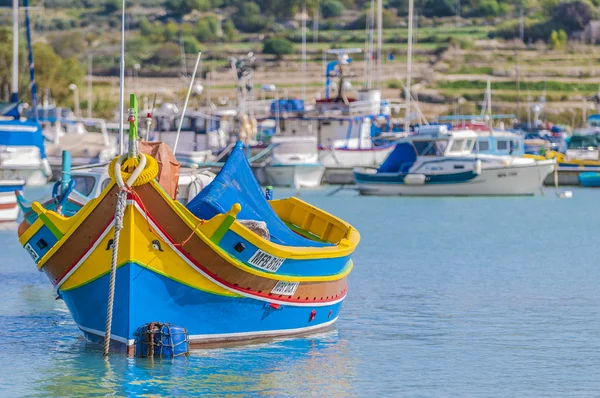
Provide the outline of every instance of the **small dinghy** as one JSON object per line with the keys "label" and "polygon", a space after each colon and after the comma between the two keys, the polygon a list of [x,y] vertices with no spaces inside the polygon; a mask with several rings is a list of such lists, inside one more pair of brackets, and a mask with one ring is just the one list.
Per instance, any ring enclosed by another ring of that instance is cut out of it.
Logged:
{"label": "small dinghy", "polygon": [[[130,354],[135,352],[136,329],[154,322],[181,326],[188,331],[190,344],[209,343],[301,334],[324,328],[336,322],[348,288],[347,278],[353,267],[351,257],[360,239],[359,233],[347,223],[296,198],[267,201],[254,177],[240,145],[236,146],[222,170],[213,181],[185,206],[175,199],[173,175],[159,171],[157,162],[152,156],[136,152],[135,145],[131,145],[129,154],[115,159],[109,167],[111,180],[98,197],[90,200],[73,217],[64,217],[33,202],[32,207],[39,218],[19,236],[20,242],[54,286],[59,297],[64,300],[76,324],[91,341],[102,340],[106,337],[127,347]],[[132,143],[137,141],[137,123],[132,122],[129,132]]]}

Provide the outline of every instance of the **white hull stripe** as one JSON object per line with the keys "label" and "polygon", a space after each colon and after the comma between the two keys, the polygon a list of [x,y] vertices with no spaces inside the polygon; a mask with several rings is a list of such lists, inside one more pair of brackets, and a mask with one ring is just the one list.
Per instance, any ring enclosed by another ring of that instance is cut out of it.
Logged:
{"label": "white hull stripe", "polygon": [[[288,329],[269,330],[249,332],[228,333],[214,334],[207,334],[189,335],[190,343],[195,343],[216,341],[239,340],[256,338],[261,337],[275,337],[293,334],[300,334],[313,331],[333,325],[337,321],[338,317],[324,323],[314,325],[300,328]],[[111,339],[130,346],[136,343],[134,339],[128,339],[111,333]],[[77,325],[82,331],[104,338],[104,332],[97,330]],[[186,325],[179,325],[184,327]]]}

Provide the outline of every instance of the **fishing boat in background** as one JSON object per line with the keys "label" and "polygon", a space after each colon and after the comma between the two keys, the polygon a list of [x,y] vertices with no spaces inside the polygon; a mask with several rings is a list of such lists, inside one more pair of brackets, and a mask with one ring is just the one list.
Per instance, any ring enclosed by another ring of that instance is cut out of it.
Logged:
{"label": "fishing boat in background", "polygon": [[534,195],[546,177],[554,170],[555,164],[554,160],[539,160],[508,156],[489,155],[473,153],[473,148],[478,135],[474,132],[466,130],[460,131],[448,130],[446,126],[435,125],[420,127],[419,133],[399,142],[394,150],[382,165],[377,169],[356,168],[354,173],[359,193],[367,195],[468,196],[493,195]]}
{"label": "fishing boat in background", "polygon": [[266,183],[273,186],[280,186],[300,188],[314,188],[320,186],[325,172],[325,166],[318,161],[317,141],[316,137],[304,136],[284,136],[274,135],[271,140],[273,147],[271,151],[271,158],[268,165],[264,167],[264,172],[266,176]]}
{"label": "fishing boat in background", "polygon": [[[234,149],[217,177],[186,206],[176,201],[177,174],[171,165],[159,164],[153,156],[136,153],[133,144],[128,154],[113,160],[109,167],[110,181],[98,198],[90,200],[73,217],[63,217],[35,202],[33,208],[39,218],[20,234],[19,241],[54,286],[59,298],[63,299],[76,323],[89,340],[121,343],[133,355],[139,327],[157,322],[178,325],[188,330],[190,344],[243,340],[306,333],[327,327],[336,321],[348,289],[347,278],[353,267],[351,257],[360,239],[358,232],[347,223],[296,198],[267,201],[253,175],[240,143]],[[133,111],[129,131],[130,141],[137,140],[137,112]],[[136,110],[136,99],[132,95],[131,106]]]}

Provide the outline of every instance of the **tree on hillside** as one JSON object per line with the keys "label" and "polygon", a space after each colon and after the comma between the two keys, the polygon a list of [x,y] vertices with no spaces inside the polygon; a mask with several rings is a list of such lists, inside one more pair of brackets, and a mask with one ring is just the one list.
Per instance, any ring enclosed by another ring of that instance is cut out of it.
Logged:
{"label": "tree on hillside", "polygon": [[294,54],[294,44],[287,39],[283,38],[273,37],[275,38],[268,38],[263,41],[263,54],[268,54],[277,56],[278,61],[282,59],[284,55]]}
{"label": "tree on hillside", "polygon": [[321,4],[320,10],[324,18],[328,18],[340,16],[344,10],[344,5],[337,0],[324,0]]}
{"label": "tree on hillside", "polygon": [[244,32],[253,33],[264,31],[272,24],[273,20],[265,16],[261,11],[261,7],[256,2],[250,1],[245,1],[239,5],[238,12],[233,15],[233,21],[238,29]]}
{"label": "tree on hillside", "polygon": [[109,14],[121,9],[122,7],[122,2],[119,0],[104,0],[103,5],[103,9],[104,13]]}
{"label": "tree on hillside", "polygon": [[167,11],[177,17],[181,17],[188,14],[194,10],[202,11],[206,11],[211,9],[212,5],[210,0],[167,0],[165,3],[165,7]]}
{"label": "tree on hillside", "polygon": [[232,41],[235,37],[236,33],[236,29],[234,24],[232,20],[231,19],[227,19],[223,21],[222,28],[223,33],[225,37],[228,41]]}
{"label": "tree on hillside", "polygon": [[594,11],[591,5],[587,2],[579,0],[574,0],[576,1],[563,2],[557,5],[554,9],[552,15],[552,21],[557,24],[562,26],[567,32],[571,32],[584,29],[591,19]]}

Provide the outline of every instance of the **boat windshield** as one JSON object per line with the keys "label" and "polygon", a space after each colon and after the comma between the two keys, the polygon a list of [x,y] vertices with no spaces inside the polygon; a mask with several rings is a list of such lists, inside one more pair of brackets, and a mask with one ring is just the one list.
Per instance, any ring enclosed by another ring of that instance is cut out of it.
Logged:
{"label": "boat windshield", "polygon": [[575,135],[570,138],[567,149],[579,149],[591,147],[597,148],[596,147],[600,146],[600,135],[592,134],[594,135]]}
{"label": "boat windshield", "polygon": [[419,156],[443,156],[445,152],[448,145],[448,140],[421,140],[417,141],[412,142]]}

